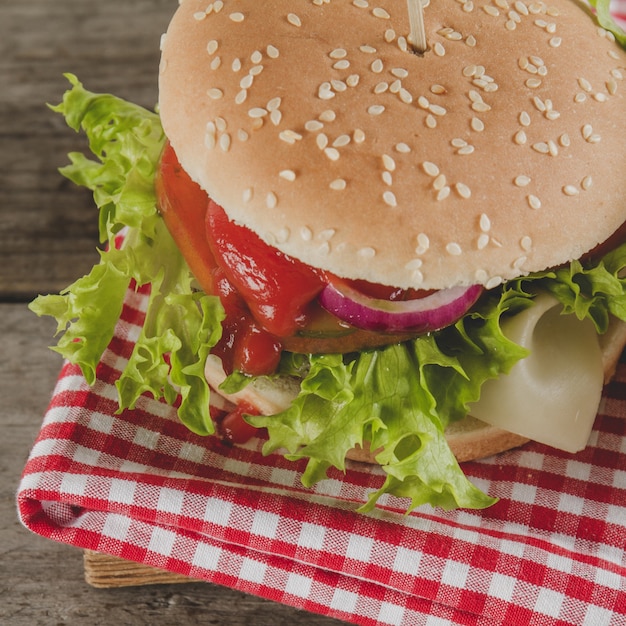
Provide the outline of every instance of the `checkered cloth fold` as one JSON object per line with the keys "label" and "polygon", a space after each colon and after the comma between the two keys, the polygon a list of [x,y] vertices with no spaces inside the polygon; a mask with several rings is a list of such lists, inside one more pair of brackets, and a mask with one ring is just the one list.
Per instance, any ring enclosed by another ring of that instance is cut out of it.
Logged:
{"label": "checkered cloth fold", "polygon": [[146,294],[130,292],[116,335],[99,368],[97,384],[89,388],[76,366],[64,364],[39,436],[25,468],[18,494],[19,513],[24,524],[36,533],[55,540],[211,581],[278,601],[359,624],[527,624],[626,625],[626,363],[620,364],[615,381],[607,388],[588,448],[573,456],[535,444],[479,462],[463,464],[465,472],[480,487],[501,500],[486,511],[441,511],[424,507],[404,516],[407,501],[384,497],[381,508],[367,515],[354,512],[385,479],[380,469],[353,463],[344,474],[336,471],[310,491],[298,482],[304,466],[277,455],[263,457],[260,441],[233,448],[214,438],[197,437],[180,424],[173,408],[145,396],[135,410],[118,414],[114,381],[127,358],[143,318]]}

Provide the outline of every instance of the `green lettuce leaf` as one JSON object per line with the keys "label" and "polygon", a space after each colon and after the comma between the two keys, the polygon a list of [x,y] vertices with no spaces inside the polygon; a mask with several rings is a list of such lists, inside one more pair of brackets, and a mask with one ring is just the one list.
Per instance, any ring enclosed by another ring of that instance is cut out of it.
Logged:
{"label": "green lettuce leaf", "polygon": [[616,23],[611,14],[610,7],[610,0],[589,0],[590,5],[595,8],[598,21],[601,26],[613,34],[618,42],[622,47],[626,48],[626,32]]}
{"label": "green lettuce leaf", "polygon": [[[179,418],[194,432],[205,434],[215,432],[209,413],[209,388],[203,373],[206,356],[221,335],[221,323],[224,313],[218,298],[202,295],[193,289],[193,277],[157,211],[154,183],[157,164],[165,142],[165,137],[157,114],[108,94],[96,94],[86,90],[74,75],[66,75],[73,87],[65,93],[62,104],[51,108],[63,115],[71,128],[85,133],[95,160],[78,153],[69,154],[71,163],[60,171],[76,184],[91,189],[99,211],[100,241],[108,244],[107,250],[100,253],[100,263],[89,273],[58,295],[39,296],[29,307],[39,315],[51,315],[57,319],[57,333],[63,333],[55,349],[71,362],[79,365],[89,383],[94,384],[97,365],[112,337],[129,287],[150,285],[150,292],[145,323],[128,363],[117,382],[121,409],[133,407],[144,392],[173,404],[181,396]],[[124,230],[122,248],[116,249],[115,238]]]}

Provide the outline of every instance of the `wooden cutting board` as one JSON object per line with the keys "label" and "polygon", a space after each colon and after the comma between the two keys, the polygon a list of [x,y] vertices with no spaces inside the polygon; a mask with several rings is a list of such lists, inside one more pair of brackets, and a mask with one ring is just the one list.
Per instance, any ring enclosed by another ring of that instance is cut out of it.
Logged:
{"label": "wooden cutting board", "polygon": [[89,550],[84,550],[84,565],[85,579],[88,584],[97,588],[112,588],[163,584],[197,582],[201,581],[160,569]]}

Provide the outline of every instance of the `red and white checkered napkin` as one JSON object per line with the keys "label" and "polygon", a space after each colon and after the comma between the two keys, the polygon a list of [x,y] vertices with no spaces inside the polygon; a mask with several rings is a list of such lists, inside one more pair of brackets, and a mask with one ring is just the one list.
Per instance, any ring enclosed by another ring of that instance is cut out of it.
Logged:
{"label": "red and white checkered napkin", "polygon": [[557,624],[626,625],[626,361],[607,392],[588,449],[572,457],[536,444],[463,467],[476,484],[501,500],[489,510],[444,512],[425,507],[403,516],[407,502],[387,497],[372,515],[359,514],[354,511],[383,480],[382,472],[366,465],[352,464],[345,474],[336,472],[310,492],[298,482],[303,464],[292,464],[280,456],[262,457],[259,441],[245,447],[230,447],[213,438],[199,438],[180,425],[172,408],[146,397],[136,410],[117,414],[114,381],[143,319],[144,294],[130,293],[115,339],[99,368],[97,385],[90,389],[75,366],[64,365],[39,436],[25,468],[18,495],[19,512],[24,525],[45,537],[210,581],[357,624]]}

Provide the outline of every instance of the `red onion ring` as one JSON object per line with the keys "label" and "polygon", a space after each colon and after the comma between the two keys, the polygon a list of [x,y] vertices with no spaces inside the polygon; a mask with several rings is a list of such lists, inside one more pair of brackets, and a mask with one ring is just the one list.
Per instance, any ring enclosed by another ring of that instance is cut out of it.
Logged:
{"label": "red onion ring", "polygon": [[452,324],[462,317],[477,300],[483,291],[483,286],[455,287],[436,291],[422,298],[400,301],[390,301],[370,297],[343,283],[328,283],[319,296],[321,306],[340,319],[357,328],[381,332],[407,332],[424,333],[438,330]]}

